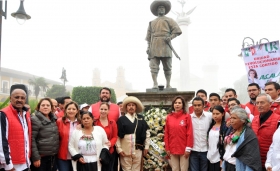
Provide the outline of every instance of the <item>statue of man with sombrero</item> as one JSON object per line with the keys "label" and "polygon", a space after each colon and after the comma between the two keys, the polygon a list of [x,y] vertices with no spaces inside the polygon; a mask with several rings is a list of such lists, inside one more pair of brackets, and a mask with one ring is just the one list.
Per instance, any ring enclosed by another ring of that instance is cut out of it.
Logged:
{"label": "statue of man with sombrero", "polygon": [[163,65],[164,74],[166,79],[166,88],[171,88],[170,83],[172,71],[172,51],[170,46],[171,44],[171,40],[183,33],[180,28],[176,22],[171,18],[164,16],[169,12],[171,8],[171,4],[169,0],[154,0],[150,7],[151,11],[157,18],[149,22],[149,25],[146,37],[146,41],[148,42],[148,47],[146,52],[149,56],[148,58],[150,62],[149,64],[153,81],[154,83],[153,88],[158,88],[158,84],[157,79],[159,68],[160,60]]}

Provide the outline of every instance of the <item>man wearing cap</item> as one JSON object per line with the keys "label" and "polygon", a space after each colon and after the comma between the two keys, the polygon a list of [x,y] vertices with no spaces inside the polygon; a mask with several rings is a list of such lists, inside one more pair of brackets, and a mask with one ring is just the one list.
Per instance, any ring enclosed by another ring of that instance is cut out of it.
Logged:
{"label": "man wearing cap", "polygon": [[28,171],[30,164],[30,159],[29,161],[31,150],[31,125],[30,114],[25,106],[26,96],[26,92],[21,89],[13,89],[10,94],[10,105],[6,107],[0,111],[0,133],[1,137],[0,142],[0,171],[8,170],[19,171]]}
{"label": "man wearing cap", "polygon": [[109,119],[111,119],[117,122],[120,116],[121,116],[119,106],[111,102],[110,103],[111,91],[109,88],[105,87],[103,87],[100,91],[100,97],[99,95],[100,101],[94,104],[92,104],[88,111],[92,113],[94,117],[94,119],[98,119],[100,115],[99,109],[100,107],[101,102],[106,102],[110,105],[110,109],[108,115]]}
{"label": "man wearing cap", "polygon": [[90,106],[86,103],[82,104],[80,106],[80,111],[84,111],[87,112],[88,111]]}
{"label": "man wearing cap", "polygon": [[153,88],[158,88],[157,78],[158,74],[160,61],[162,62],[165,76],[166,80],[166,88],[171,88],[170,84],[172,65],[172,50],[168,44],[171,44],[171,40],[180,35],[182,32],[180,28],[176,22],[172,19],[165,16],[171,9],[171,4],[169,0],[155,0],[150,7],[151,11],[157,18],[149,23],[148,32],[147,30],[146,40],[148,43],[147,53],[149,56],[148,58],[150,62],[149,64],[153,81],[154,83]]}
{"label": "man wearing cap", "polygon": [[126,114],[120,117],[117,123],[118,127],[118,139],[116,145],[117,152],[120,154],[120,161],[123,171],[140,171],[143,167],[141,164],[142,159],[142,155],[146,156],[149,148],[150,142],[150,136],[149,127],[142,115],[138,114],[143,111],[144,107],[141,102],[137,97],[129,96],[123,100],[123,109]]}

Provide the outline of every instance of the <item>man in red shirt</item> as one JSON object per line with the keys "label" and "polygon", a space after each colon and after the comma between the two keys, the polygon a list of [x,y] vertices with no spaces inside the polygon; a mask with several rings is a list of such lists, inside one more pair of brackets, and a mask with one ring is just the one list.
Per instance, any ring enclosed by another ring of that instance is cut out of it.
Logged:
{"label": "man in red shirt", "polygon": [[64,116],[64,109],[66,105],[67,104],[72,101],[71,97],[67,96],[63,97],[61,97],[61,104],[63,104],[59,107],[63,109],[58,113],[56,114],[57,118],[60,118]]}
{"label": "man in red shirt", "polygon": [[[206,111],[208,111],[210,107],[210,103],[208,102],[207,101],[207,92],[205,90],[201,89],[196,92],[196,97],[199,97],[203,99],[204,101],[204,106],[203,110]],[[193,106],[190,106],[189,109],[189,114],[193,113],[194,111],[194,110]]]}
{"label": "man in red shirt", "polygon": [[256,100],[257,96],[261,93],[261,90],[258,84],[256,83],[252,83],[248,85],[247,91],[250,98],[250,101],[248,103],[244,104],[250,109],[252,115],[253,114],[254,116],[259,115],[259,113],[256,106]]}
{"label": "man in red shirt", "polygon": [[272,99],[272,101],[271,110],[277,114],[280,115],[280,95],[279,97],[280,93],[280,85],[278,83],[274,82],[267,82],[265,85],[265,93],[270,95]]}
{"label": "man in red shirt", "polygon": [[213,108],[218,105],[220,105],[220,101],[221,102],[219,94],[215,93],[211,93],[209,96],[209,99],[210,107],[208,111],[208,112],[212,112]]}
{"label": "man in red shirt", "polygon": [[[94,119],[98,119],[100,117],[100,113],[99,110],[101,102],[107,102],[109,105],[110,106],[108,116],[109,120],[113,120],[117,123],[118,120],[121,115],[120,112],[119,106],[115,104],[110,101],[111,95],[111,91],[109,88],[105,87],[104,87],[100,89],[100,96],[99,94],[100,101],[96,103],[91,105],[88,111],[92,113],[94,117]],[[114,168],[116,168],[116,166],[118,163],[118,155],[117,155],[115,147],[114,148],[114,152],[112,155],[112,161],[114,161],[113,165],[114,165],[113,169]],[[122,170],[121,168],[120,170]]]}
{"label": "man in red shirt", "polygon": [[94,104],[92,104],[88,111],[92,113],[95,119],[99,118],[100,115],[99,110],[101,102],[107,102],[110,106],[109,113],[108,115],[109,119],[112,119],[116,121],[117,122],[120,116],[121,116],[119,106],[115,104],[110,101],[111,95],[111,90],[109,88],[105,87],[103,87],[100,91],[100,97],[99,95],[100,101]]}

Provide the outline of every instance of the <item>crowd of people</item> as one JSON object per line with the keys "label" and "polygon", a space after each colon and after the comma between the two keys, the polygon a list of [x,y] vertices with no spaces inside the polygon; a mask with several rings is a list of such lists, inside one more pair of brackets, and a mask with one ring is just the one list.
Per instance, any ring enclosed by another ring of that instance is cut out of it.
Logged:
{"label": "crowd of people", "polygon": [[[120,170],[127,171],[140,171],[143,167],[143,159],[147,154],[150,143],[150,134],[149,127],[142,114],[144,107],[138,98],[131,96],[126,97],[123,102],[115,104],[110,101],[111,93],[109,88],[104,87],[100,91],[100,101],[92,105],[84,104],[79,105],[69,97],[63,97],[55,99],[45,98],[40,99],[34,113],[30,114],[29,109],[25,106],[26,92],[21,89],[15,89],[10,91],[10,105],[1,110],[0,117],[1,146],[0,151],[0,170],[33,171],[89,171],[116,171]],[[182,96],[175,96],[170,107],[171,111],[167,116],[164,128],[164,141],[167,157],[170,158],[169,163],[173,171],[236,171],[280,171],[280,127],[280,84],[273,82],[267,82],[264,88],[264,94],[257,83],[249,83],[247,90],[250,101],[244,105],[239,102],[235,89],[227,88],[222,98],[218,93],[211,93],[208,98],[206,90],[201,89],[197,91],[190,107]]]}
{"label": "crowd of people", "polygon": [[235,90],[231,88],[226,89],[222,97],[216,93],[210,93],[208,102],[206,90],[201,89],[196,92],[196,96],[192,101],[192,105],[189,109],[189,113],[185,109],[185,103],[183,98],[179,96],[174,99],[172,103],[172,112],[167,117],[164,136],[165,148],[170,159],[170,164],[173,171],[187,170],[194,171],[280,171],[280,140],[279,136],[280,132],[280,85],[275,82],[268,82],[265,85],[263,94],[259,85],[255,83],[250,83],[247,88],[247,93],[250,98],[249,102],[243,105],[239,101]]}

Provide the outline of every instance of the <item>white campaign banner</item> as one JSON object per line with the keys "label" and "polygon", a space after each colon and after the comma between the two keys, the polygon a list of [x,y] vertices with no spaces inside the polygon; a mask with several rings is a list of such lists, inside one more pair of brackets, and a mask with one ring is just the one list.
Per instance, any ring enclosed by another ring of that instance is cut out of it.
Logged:
{"label": "white campaign banner", "polygon": [[249,83],[257,83],[263,90],[266,82],[279,82],[280,80],[280,56],[279,45],[279,41],[273,41],[275,42],[270,42],[249,47],[242,49],[242,54],[247,72],[248,80]]}

